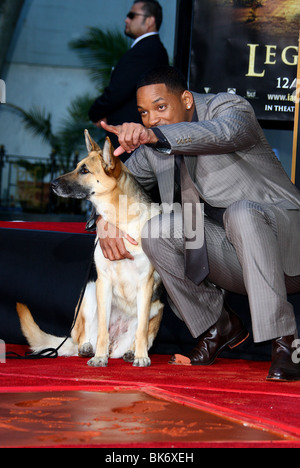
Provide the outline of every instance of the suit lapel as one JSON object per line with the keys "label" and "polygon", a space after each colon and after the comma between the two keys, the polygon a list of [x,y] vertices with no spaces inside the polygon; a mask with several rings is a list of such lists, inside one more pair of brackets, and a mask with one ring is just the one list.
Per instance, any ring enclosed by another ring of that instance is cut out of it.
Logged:
{"label": "suit lapel", "polygon": [[[168,204],[172,204],[174,200],[174,175],[175,159],[174,155],[170,155],[164,157],[161,161],[160,167],[157,173],[157,178],[160,191],[161,199]],[[197,161],[197,157],[188,157],[184,157],[187,169],[193,182],[195,182],[195,173]]]}
{"label": "suit lapel", "polygon": [[[193,93],[194,100],[196,109],[196,112],[193,117],[193,121],[200,121],[205,120],[206,112],[207,114],[207,106],[206,102],[205,95],[201,95],[196,93]],[[197,157],[185,156],[184,158],[186,167],[193,182],[195,182],[195,176],[197,161]]]}
{"label": "suit lapel", "polygon": [[174,191],[174,155],[165,155],[161,158],[160,158],[158,171],[157,172],[157,177],[161,198],[165,203],[171,204],[173,203]]}
{"label": "suit lapel", "polygon": [[195,175],[196,169],[197,159],[196,155],[195,157],[188,156],[184,156],[185,163],[188,170],[190,176],[193,182],[195,182]]}
{"label": "suit lapel", "polygon": [[197,113],[198,119],[198,121],[201,121],[206,120],[207,108],[208,110],[207,104],[210,99],[211,99],[212,95],[205,95],[196,93],[192,93],[193,95]]}
{"label": "suit lapel", "polygon": [[[158,184],[159,186],[161,198],[165,202],[172,205],[174,198],[174,169],[175,161],[174,155],[162,155],[159,161],[159,167],[157,173]],[[207,96],[194,93],[193,92],[198,118],[199,121],[204,120],[207,112]],[[197,160],[197,156],[193,157],[188,156],[184,157],[187,169],[194,183],[195,181],[195,176]]]}

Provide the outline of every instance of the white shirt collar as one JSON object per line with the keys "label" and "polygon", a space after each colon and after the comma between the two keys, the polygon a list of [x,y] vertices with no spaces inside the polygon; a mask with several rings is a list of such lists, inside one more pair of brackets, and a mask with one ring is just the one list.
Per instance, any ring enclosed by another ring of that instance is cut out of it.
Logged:
{"label": "white shirt collar", "polygon": [[159,33],[157,32],[149,32],[151,33],[147,33],[141,36],[140,36],[132,43],[131,48],[135,46],[139,41],[145,38],[153,35],[157,35]]}

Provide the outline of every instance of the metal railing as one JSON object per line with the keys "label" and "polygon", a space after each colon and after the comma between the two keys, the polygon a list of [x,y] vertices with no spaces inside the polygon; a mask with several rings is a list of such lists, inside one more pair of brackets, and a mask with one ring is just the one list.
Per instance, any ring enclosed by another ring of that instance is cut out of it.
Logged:
{"label": "metal railing", "polygon": [[[63,212],[81,214],[81,207],[77,200],[60,199],[54,195],[51,189],[51,181],[66,171],[59,162],[56,153],[53,151],[48,158],[43,158],[11,155],[7,154],[3,145],[0,148],[0,210],[2,211],[18,213],[22,212],[46,213]],[[75,167],[78,161],[78,155],[75,155],[71,165]]]}

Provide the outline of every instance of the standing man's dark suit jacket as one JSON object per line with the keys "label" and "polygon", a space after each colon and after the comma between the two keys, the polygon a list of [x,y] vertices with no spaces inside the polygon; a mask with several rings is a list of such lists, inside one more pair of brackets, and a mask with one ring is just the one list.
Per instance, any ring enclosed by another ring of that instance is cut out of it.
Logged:
{"label": "standing man's dark suit jacket", "polygon": [[160,39],[158,33],[144,38],[139,41],[130,49],[125,53],[116,66],[112,73],[110,82],[100,97],[96,99],[89,112],[89,116],[92,122],[97,122],[102,118],[106,117],[109,124],[116,125],[126,122],[136,122],[141,123],[140,115],[137,110],[136,93],[137,82],[142,75],[148,71],[158,66],[168,65],[168,55]]}

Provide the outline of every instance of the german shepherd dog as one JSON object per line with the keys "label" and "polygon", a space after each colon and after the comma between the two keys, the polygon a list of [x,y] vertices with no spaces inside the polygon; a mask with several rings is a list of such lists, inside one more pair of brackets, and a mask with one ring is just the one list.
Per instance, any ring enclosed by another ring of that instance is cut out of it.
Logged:
{"label": "german shepherd dog", "polygon": [[[148,354],[159,329],[164,307],[160,301],[161,285],[160,277],[141,248],[141,233],[143,225],[153,216],[159,214],[159,207],[154,205],[119,158],[113,155],[114,150],[109,139],[105,141],[103,152],[85,129],[85,138],[89,155],[81,161],[73,172],[61,176],[52,183],[53,190],[58,196],[90,200],[97,212],[106,220],[132,236],[139,244],[133,245],[124,239],[126,247],[134,258],[112,261],[105,258],[98,243],[95,249],[94,260],[97,272],[97,281],[88,283],[84,295],[71,335],[60,349],[58,354],[63,356],[78,355],[85,357],[94,356],[87,362],[91,366],[107,367],[109,357],[120,358],[133,362],[133,366],[145,367],[151,364]],[[20,304],[16,304],[22,330],[33,352],[39,352],[46,347],[57,347],[63,339],[44,333],[36,324],[27,306]]]}

